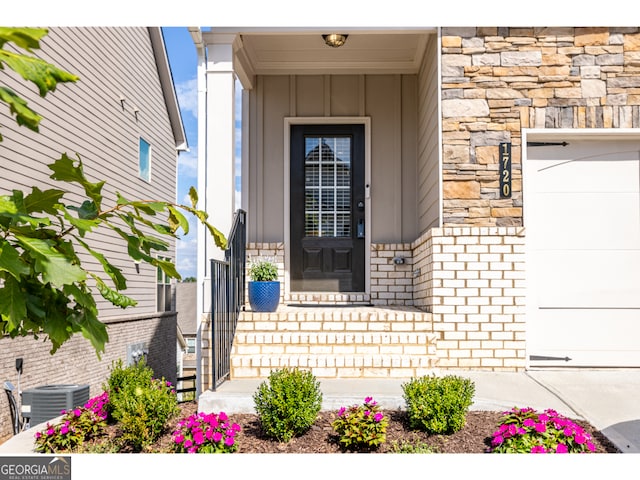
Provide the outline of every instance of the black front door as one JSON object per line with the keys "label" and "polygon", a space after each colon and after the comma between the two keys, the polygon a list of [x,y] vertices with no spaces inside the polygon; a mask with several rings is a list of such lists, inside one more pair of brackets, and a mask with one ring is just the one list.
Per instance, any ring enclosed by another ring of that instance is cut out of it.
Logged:
{"label": "black front door", "polygon": [[364,157],[364,125],[293,125],[291,130],[290,197],[291,264],[290,268],[291,292],[364,292],[365,214]]}

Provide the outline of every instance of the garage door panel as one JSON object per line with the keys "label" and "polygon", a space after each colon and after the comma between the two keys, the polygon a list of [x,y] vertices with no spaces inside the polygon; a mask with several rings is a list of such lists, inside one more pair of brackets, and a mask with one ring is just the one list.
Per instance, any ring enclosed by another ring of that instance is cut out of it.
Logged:
{"label": "garage door panel", "polygon": [[527,233],[529,295],[527,323],[527,352],[532,366],[567,366],[640,367],[640,139],[603,138],[588,141],[575,137],[571,138],[567,147],[529,148],[523,165],[524,223]]}
{"label": "garage door panel", "polygon": [[621,309],[610,311],[582,309],[559,310],[553,309],[541,309],[538,317],[539,327],[529,333],[528,342],[539,347],[529,353],[535,357],[530,364],[538,366],[601,366],[605,367],[640,366],[640,351],[638,347],[638,338],[633,335],[620,335],[620,332],[633,332],[640,321],[640,309]]}
{"label": "garage door panel", "polygon": [[621,251],[555,251],[536,254],[538,270],[542,272],[553,272],[552,276],[545,273],[540,274],[538,280],[538,304],[539,308],[558,307],[604,308],[633,307],[640,308],[640,251],[633,252]]}
{"label": "garage door panel", "polygon": [[[616,192],[638,192],[638,159],[639,155],[638,151],[631,153],[624,153],[616,154],[604,151],[600,155],[605,158],[601,160],[592,159],[588,160],[550,160],[536,161],[535,167],[535,174],[540,180],[536,191],[541,193],[554,192],[564,192],[568,193],[579,192],[599,193]],[[615,168],[610,168],[615,162]]]}
{"label": "garage door panel", "polygon": [[[617,193],[609,192],[598,194],[582,193],[550,193],[536,195],[533,199],[536,207],[535,216],[540,220],[536,222],[536,249],[594,249],[599,248],[622,249],[637,249],[640,243],[640,193]],[[558,232],[570,231],[565,235]]]}

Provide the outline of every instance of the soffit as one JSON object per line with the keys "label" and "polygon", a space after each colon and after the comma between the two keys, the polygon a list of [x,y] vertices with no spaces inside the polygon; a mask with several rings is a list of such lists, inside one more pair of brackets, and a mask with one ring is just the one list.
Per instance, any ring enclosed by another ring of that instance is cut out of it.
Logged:
{"label": "soffit", "polygon": [[345,44],[338,48],[329,47],[323,42],[322,33],[333,33],[329,28],[325,31],[281,32],[237,32],[234,47],[236,61],[242,63],[245,70],[252,75],[313,74],[365,74],[388,73],[418,73],[429,35],[435,35],[435,29],[388,31],[352,31],[340,29],[339,33],[345,33],[349,35]]}

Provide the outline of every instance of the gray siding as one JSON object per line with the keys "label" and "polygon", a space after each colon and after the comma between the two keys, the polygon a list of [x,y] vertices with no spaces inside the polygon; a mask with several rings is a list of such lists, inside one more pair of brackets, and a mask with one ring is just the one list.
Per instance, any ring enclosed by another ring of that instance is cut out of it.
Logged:
{"label": "gray siding", "polygon": [[[29,104],[43,117],[39,134],[19,126],[9,117],[7,109],[0,111],[0,119],[4,140],[0,145],[0,161],[4,174],[0,179],[0,192],[15,188],[27,189],[34,185],[45,187],[53,185],[46,166],[65,152],[70,156],[78,154],[82,157],[87,176],[96,181],[104,179],[107,183],[103,189],[105,206],[114,204],[116,190],[129,199],[151,198],[174,202],[176,194],[176,149],[147,28],[52,28],[41,43],[41,48],[36,54],[81,78],[76,83],[59,85],[56,91],[41,99],[32,87],[20,79],[10,78],[7,84],[29,100]],[[129,281],[126,293],[140,302],[135,313],[147,313],[156,311],[155,270],[142,265],[139,275],[122,244],[112,231],[102,231],[92,238],[113,262],[121,268]],[[140,135],[152,145],[151,183],[138,178],[138,144]],[[101,301],[99,307],[103,316],[122,315],[123,311]],[[175,259],[175,246],[166,255]]]}
{"label": "gray siding", "polygon": [[367,116],[371,118],[372,132],[371,172],[372,176],[372,242],[411,242],[418,236],[416,207],[417,83],[417,75],[312,75],[284,76],[259,76],[256,80],[256,88],[250,92],[250,126],[248,182],[248,242],[280,242],[284,240],[284,223],[288,217],[284,210],[284,121],[285,117],[314,117]]}
{"label": "gray siding", "polygon": [[419,233],[424,233],[429,229],[440,225],[440,207],[441,202],[439,187],[440,183],[439,154],[438,96],[437,39],[431,36],[428,43],[419,76],[418,97],[418,166],[418,217]]}

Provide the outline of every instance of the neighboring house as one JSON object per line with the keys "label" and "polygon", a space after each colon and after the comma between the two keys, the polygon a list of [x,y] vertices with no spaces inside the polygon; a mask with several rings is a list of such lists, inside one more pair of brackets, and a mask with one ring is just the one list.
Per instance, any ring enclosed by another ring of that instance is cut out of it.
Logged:
{"label": "neighboring house", "polygon": [[178,362],[180,366],[178,374],[181,376],[190,376],[196,374],[196,355],[197,321],[196,307],[197,295],[197,286],[196,282],[181,282],[176,284],[176,305],[178,328],[178,334],[183,340],[183,344]]}
{"label": "neighboring house", "polygon": [[[200,127],[200,197],[214,224],[228,232],[234,207],[234,79],[242,86],[242,208],[248,212],[248,254],[275,256],[281,265],[283,288],[281,308],[275,315],[242,313],[232,355],[231,378],[266,376],[270,369],[288,366],[308,367],[320,376],[403,376],[455,369],[514,370],[551,366],[640,367],[640,170],[640,29],[559,27],[369,28],[250,28],[191,29],[200,56],[200,111],[206,113],[207,124]],[[201,233],[198,280],[205,289],[198,302],[205,329],[210,308],[208,259],[217,254]],[[349,34],[340,48],[325,46],[323,34]],[[319,143],[331,144],[325,156],[313,153]],[[327,307],[337,304],[353,304],[353,309]]]}
{"label": "neighboring house", "polygon": [[[55,187],[47,166],[65,152],[71,157],[81,156],[88,179],[107,181],[103,191],[105,204],[115,202],[115,191],[130,199],[153,199],[175,201],[178,151],[186,149],[186,141],[161,30],[157,28],[51,28],[35,54],[80,78],[75,84],[62,84],[42,100],[35,89],[6,68],[0,72],[0,83],[14,89],[43,117],[39,134],[18,126],[6,107],[0,111],[0,124],[4,140],[0,144],[0,161],[3,173],[0,179],[0,194],[16,189],[30,190],[33,185],[42,188]],[[50,346],[43,338],[0,338],[0,380],[19,384],[14,359],[22,357],[24,364],[20,385],[21,390],[52,384],[89,384],[92,395],[100,394],[114,360],[122,359],[126,364],[137,351],[144,353],[156,376],[176,382],[176,314],[172,299],[172,282],[147,264],[136,265],[127,254],[126,246],[110,231],[102,231],[99,237],[100,249],[126,276],[129,288],[123,292],[139,301],[136,307],[123,310],[99,298],[100,319],[108,325],[109,341],[100,360],[89,342],[78,333],[53,356],[49,354]],[[11,435],[7,400],[3,392],[0,398],[0,442]],[[165,256],[175,261],[175,240]]]}

